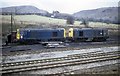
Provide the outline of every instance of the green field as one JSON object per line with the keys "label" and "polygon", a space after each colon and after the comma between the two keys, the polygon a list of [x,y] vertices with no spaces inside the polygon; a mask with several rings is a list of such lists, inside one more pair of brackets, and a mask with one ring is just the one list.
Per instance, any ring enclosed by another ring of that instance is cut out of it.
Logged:
{"label": "green field", "polygon": [[[60,24],[64,24],[65,22],[65,20],[59,19],[55,19],[47,17],[40,16],[34,15],[16,15],[14,16],[13,16],[15,21],[19,23],[20,22],[24,22],[22,23],[29,24],[27,23],[31,24],[36,23],[37,24],[42,23],[46,23],[57,24],[55,23]],[[6,15],[2,16],[3,20],[5,20],[10,21],[11,19],[9,15],[4,16]]]}
{"label": "green field", "polygon": [[[84,27],[84,25],[80,25],[81,21],[76,21],[75,20],[74,25],[70,25],[66,24],[66,20],[62,19],[58,19],[47,17],[35,15],[13,15],[13,28],[14,32],[17,28],[30,27],[36,26],[49,27]],[[5,39],[7,35],[7,34],[11,32],[10,31],[11,25],[10,27],[11,23],[10,25],[11,21],[11,16],[9,15],[0,15],[0,22],[2,25],[2,32],[0,32],[0,34],[2,34]],[[115,24],[109,24],[98,22],[89,22],[89,26],[92,27],[97,27],[108,28],[117,29],[119,25]]]}
{"label": "green field", "polygon": [[[30,25],[34,24],[32,25],[49,25],[47,26],[52,25],[56,25],[67,26],[66,21],[67,20],[62,19],[58,19],[47,17],[35,15],[13,15],[14,20],[14,24],[20,24],[21,26],[26,25],[32,24]],[[89,22],[89,26],[92,27],[100,27],[113,28],[117,28],[117,25],[115,24],[109,24],[98,22]],[[4,16],[0,16],[0,21],[1,19],[3,23],[10,23],[11,17],[10,15],[2,15]],[[80,25],[80,21],[75,21],[74,26],[83,26],[85,25]]]}
{"label": "green field", "polygon": [[[84,27],[84,25],[80,25],[81,22],[80,21],[76,21],[75,20],[74,25],[70,25],[66,24],[66,20],[62,19],[58,19],[47,17],[35,15],[13,15],[13,29],[16,30],[17,28],[24,27],[29,27],[37,25],[38,26],[46,27],[50,27],[54,26],[55,27],[59,26],[66,27],[70,26],[75,27]],[[2,24],[2,29],[3,31],[1,32],[6,33],[10,31],[10,29],[11,25],[10,27],[11,23],[10,25],[11,21],[11,16],[9,15],[2,15],[1,17],[0,15],[0,20]],[[89,22],[89,26],[92,27],[99,27],[108,28],[117,29],[118,27],[118,25],[116,24],[109,24],[98,22]]]}

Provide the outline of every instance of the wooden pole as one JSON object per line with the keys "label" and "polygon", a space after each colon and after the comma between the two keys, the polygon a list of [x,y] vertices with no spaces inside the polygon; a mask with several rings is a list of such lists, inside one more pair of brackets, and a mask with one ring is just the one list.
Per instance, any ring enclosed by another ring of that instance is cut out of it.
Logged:
{"label": "wooden pole", "polygon": [[13,27],[13,17],[11,12],[11,33],[12,35]]}

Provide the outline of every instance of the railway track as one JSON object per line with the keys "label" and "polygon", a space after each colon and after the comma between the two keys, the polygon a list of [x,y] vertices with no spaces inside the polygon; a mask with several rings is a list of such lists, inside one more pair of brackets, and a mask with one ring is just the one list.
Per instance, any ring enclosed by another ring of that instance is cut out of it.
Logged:
{"label": "railway track", "polygon": [[[91,44],[90,42],[85,42],[85,43],[83,42],[83,43],[76,43],[75,44],[73,43],[66,47],[66,48],[53,48],[51,49],[50,47],[49,49],[44,48],[44,49],[39,49],[39,50],[36,50],[36,51],[31,49],[30,48],[22,49],[22,50],[18,50],[18,51],[17,50],[15,51],[15,50],[11,50],[11,51],[6,52],[5,54],[3,53],[3,55],[2,56],[16,56],[16,55],[24,55],[24,54],[38,54],[38,53],[43,53],[43,52],[54,52],[54,51],[81,50],[81,49],[85,49],[85,48],[94,48],[95,47],[96,48],[96,47],[103,47],[103,46],[118,46],[118,44],[116,42],[113,41],[113,42],[92,42]],[[77,45],[77,46],[74,46],[74,45]],[[6,50],[3,50],[3,52]],[[78,48],[77,46],[79,46]],[[36,48],[35,46],[34,48]],[[33,46],[34,46],[34,45]],[[82,45],[82,46],[81,46]],[[21,48],[22,48],[22,47]],[[9,48],[8,48],[9,49]],[[17,49],[17,48],[16,48]]]}
{"label": "railway track", "polygon": [[99,51],[95,52],[92,52],[80,54],[75,54],[69,55],[66,57],[53,58],[45,59],[38,60],[26,61],[19,62],[9,63],[4,63],[2,64],[2,68],[1,73],[8,73],[19,72],[31,70],[42,69],[46,69],[60,67],[74,65],[84,64],[96,62],[103,61],[112,60],[119,59],[119,56],[120,52],[118,51],[104,52]]}

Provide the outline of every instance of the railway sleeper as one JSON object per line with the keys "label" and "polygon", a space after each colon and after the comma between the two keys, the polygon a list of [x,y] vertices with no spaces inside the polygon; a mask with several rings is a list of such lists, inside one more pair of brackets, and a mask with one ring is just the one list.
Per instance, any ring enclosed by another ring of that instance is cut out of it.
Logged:
{"label": "railway sleeper", "polygon": [[[97,58],[99,57],[94,57],[90,58],[86,57],[88,58],[80,59],[81,61],[87,59],[91,59],[94,58],[92,59]],[[106,56],[100,56],[103,57],[108,57]],[[10,66],[12,67],[11,64]],[[112,56],[114,56],[113,54]],[[29,62],[28,64],[30,64]],[[33,62],[33,64],[34,64],[34,63]],[[31,65],[32,65],[32,64],[31,63]],[[19,66],[20,66],[20,65],[19,64]],[[22,65],[21,64],[21,66],[22,66]]]}
{"label": "railway sleeper", "polygon": [[21,68],[20,67],[16,68],[11,69],[13,68],[9,69],[6,69],[5,71],[5,69],[2,71],[3,73],[10,72],[10,70],[13,72],[17,72],[16,69],[18,69],[18,71],[22,71],[21,69],[26,68],[23,70],[23,71],[28,70],[29,67],[29,70],[33,70],[37,68],[35,67],[41,67],[39,69],[53,68],[55,67],[63,67],[63,65],[61,66],[61,64],[65,64],[64,65],[64,66],[75,65],[80,64],[84,64],[94,62],[102,61],[114,59],[118,59],[120,57],[116,56],[112,56],[108,57],[110,56],[106,57],[108,56],[100,58],[99,57],[97,58],[88,59],[82,60],[73,61],[69,62],[65,62],[55,63],[43,65],[38,65],[34,66],[34,65],[30,67],[30,66],[25,67],[21,67]]}
{"label": "railway sleeper", "polygon": [[80,55],[82,54],[69,55],[68,57],[57,58],[49,59],[40,60],[36,60],[33,62],[29,61],[25,62],[21,62],[13,63],[2,64],[2,67],[7,67],[17,65],[22,65],[26,64],[30,63],[28,64],[39,63],[37,62],[41,63],[50,62],[60,61],[67,60],[76,59],[80,58],[78,59],[83,58],[96,57],[96,56],[100,57],[101,56],[111,55],[115,54],[117,57],[119,55],[118,52],[113,52],[115,53],[112,52],[108,52],[110,53],[104,53],[94,54],[90,54],[86,55],[88,54],[82,55],[84,54]]}

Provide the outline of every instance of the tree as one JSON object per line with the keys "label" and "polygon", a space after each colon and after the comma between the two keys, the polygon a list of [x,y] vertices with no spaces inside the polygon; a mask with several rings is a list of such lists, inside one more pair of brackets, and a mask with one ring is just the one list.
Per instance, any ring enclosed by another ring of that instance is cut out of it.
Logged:
{"label": "tree", "polygon": [[87,28],[89,27],[89,23],[88,20],[82,19],[82,23],[81,24],[85,25],[86,29]]}
{"label": "tree", "polygon": [[74,17],[72,16],[68,16],[67,19],[66,23],[68,24],[72,24],[73,26],[74,22]]}

